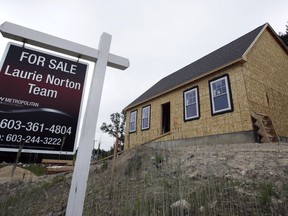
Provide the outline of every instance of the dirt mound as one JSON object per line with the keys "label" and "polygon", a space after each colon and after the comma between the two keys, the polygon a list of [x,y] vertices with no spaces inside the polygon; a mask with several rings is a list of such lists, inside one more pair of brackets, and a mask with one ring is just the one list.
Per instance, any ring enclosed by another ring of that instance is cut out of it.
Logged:
{"label": "dirt mound", "polygon": [[[123,216],[142,215],[169,215],[173,216],[196,215],[262,215],[266,216],[277,215],[288,215],[288,143],[272,144],[264,144],[249,143],[245,144],[228,144],[177,146],[168,146],[162,148],[151,145],[145,145],[125,151],[119,155],[114,163],[114,172],[111,176],[112,160],[103,160],[91,164],[87,188],[83,215]],[[71,174],[59,174],[39,177],[38,181],[30,182],[23,181],[19,184],[0,184],[0,212],[6,215],[57,215],[56,212],[64,212],[67,203],[71,180]],[[15,171],[14,180],[17,175],[19,180],[31,178],[31,173],[18,167]],[[0,169],[0,181],[5,176],[11,181],[12,166]]]}
{"label": "dirt mound", "polygon": [[[27,181],[34,181],[38,179],[38,177],[28,170],[18,167],[14,167],[11,165],[8,166],[6,166],[0,169],[0,184],[1,184],[13,181],[12,180],[12,179],[18,181],[16,180]],[[13,168],[15,168],[13,178],[12,177]]]}

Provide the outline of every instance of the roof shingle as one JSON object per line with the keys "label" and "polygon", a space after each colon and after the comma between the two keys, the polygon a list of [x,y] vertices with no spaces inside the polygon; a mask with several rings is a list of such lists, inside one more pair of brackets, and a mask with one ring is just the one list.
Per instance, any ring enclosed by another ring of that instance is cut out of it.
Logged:
{"label": "roof shingle", "polygon": [[247,50],[257,37],[262,30],[267,24],[264,24],[255,29],[239,38],[207,55],[192,63],[169,75],[165,77],[159,81],[140,96],[126,107],[125,110],[143,102],[167,92],[184,83],[188,81],[204,75],[216,69],[235,62],[240,60],[243,56]]}

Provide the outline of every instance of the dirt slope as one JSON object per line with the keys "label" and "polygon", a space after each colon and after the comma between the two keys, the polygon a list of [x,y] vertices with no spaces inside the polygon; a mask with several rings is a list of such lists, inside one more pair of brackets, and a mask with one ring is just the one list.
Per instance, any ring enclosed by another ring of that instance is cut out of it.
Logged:
{"label": "dirt slope", "polygon": [[[158,149],[147,146],[143,146],[126,151],[117,158],[112,183],[111,178],[111,161],[97,163],[91,166],[84,211],[84,215],[190,215],[288,215],[288,144],[251,144],[200,145]],[[71,174],[62,174],[41,178],[35,182],[14,184],[5,183],[0,185],[0,212],[4,215],[61,215],[65,210],[71,179]],[[177,208],[172,207],[180,200],[185,200],[187,205]]]}

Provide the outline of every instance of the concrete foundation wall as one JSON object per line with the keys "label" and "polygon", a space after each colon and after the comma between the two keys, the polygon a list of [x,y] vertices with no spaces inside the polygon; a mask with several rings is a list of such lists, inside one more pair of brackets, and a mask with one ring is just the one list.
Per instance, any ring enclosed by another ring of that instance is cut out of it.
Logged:
{"label": "concrete foundation wall", "polygon": [[180,146],[198,145],[205,144],[227,144],[248,143],[254,143],[256,135],[255,131],[242,131],[244,132],[239,132],[224,134],[213,135],[202,137],[200,137],[181,139],[165,141],[158,142],[160,141],[156,141],[149,143],[146,144],[153,147],[162,148],[176,148]]}

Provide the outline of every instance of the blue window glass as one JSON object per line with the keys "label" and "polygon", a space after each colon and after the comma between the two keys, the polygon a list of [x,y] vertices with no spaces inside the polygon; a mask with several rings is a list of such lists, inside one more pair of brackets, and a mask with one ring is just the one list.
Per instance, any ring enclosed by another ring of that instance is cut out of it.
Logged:
{"label": "blue window glass", "polygon": [[149,106],[142,108],[142,130],[149,129],[150,127],[150,106]]}
{"label": "blue window glass", "polygon": [[130,113],[130,119],[129,132],[135,132],[137,127],[136,122],[137,115],[137,111],[134,111]]}
{"label": "blue window glass", "polygon": [[186,120],[194,119],[199,117],[199,112],[198,95],[198,89],[196,88],[194,88],[184,92],[184,97],[185,105],[184,103],[185,108],[184,113],[185,117],[185,121]]}
{"label": "blue window glass", "polygon": [[221,78],[220,78],[210,82],[211,99],[212,107],[212,113],[215,114],[224,112],[233,110],[232,109],[232,106],[230,98],[230,89],[228,83],[228,77],[226,76]]}

